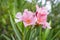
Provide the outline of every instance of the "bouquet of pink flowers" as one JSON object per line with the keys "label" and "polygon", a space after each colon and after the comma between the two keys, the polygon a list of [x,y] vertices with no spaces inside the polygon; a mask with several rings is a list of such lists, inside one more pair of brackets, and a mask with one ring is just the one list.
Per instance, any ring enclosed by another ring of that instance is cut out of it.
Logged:
{"label": "bouquet of pink flowers", "polygon": [[[50,33],[50,29],[51,29],[50,24],[51,22],[48,23],[47,21],[47,17],[49,13],[48,10],[45,7],[40,7],[38,5],[36,5],[36,12],[32,12],[27,9],[25,9],[23,13],[19,12],[16,15],[14,15],[15,18],[14,19],[12,18],[13,16],[9,14],[10,15],[10,22],[11,22],[12,27],[15,33],[15,36],[13,37],[13,39],[17,39],[17,40],[47,40],[47,39],[49,40],[48,37]],[[19,24],[18,22],[20,22]],[[9,40],[9,37],[8,40]],[[15,37],[15,36],[17,36]],[[13,13],[13,12],[12,12]],[[14,12],[15,13],[15,12]],[[15,22],[14,22],[15,21]],[[43,28],[44,28],[44,29]],[[7,37],[6,38],[7,38]]]}
{"label": "bouquet of pink flowers", "polygon": [[34,26],[35,25],[42,25],[43,28],[47,28],[51,29],[50,25],[47,21],[47,17],[49,13],[48,10],[47,11],[45,7],[41,7],[41,9],[37,4],[36,7],[36,12],[32,12],[27,10],[29,9],[25,9],[22,16],[21,12],[18,12],[16,15],[16,17],[15,22],[18,23],[16,22],[21,22],[22,21],[23,22],[25,27],[32,25]]}

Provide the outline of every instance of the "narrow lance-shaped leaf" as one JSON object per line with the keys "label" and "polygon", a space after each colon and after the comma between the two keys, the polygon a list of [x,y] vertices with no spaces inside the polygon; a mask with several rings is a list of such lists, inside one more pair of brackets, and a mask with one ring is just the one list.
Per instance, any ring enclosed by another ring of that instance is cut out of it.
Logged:
{"label": "narrow lance-shaped leaf", "polygon": [[[45,36],[44,40],[46,40],[50,32],[50,29],[48,27],[45,31],[45,35],[44,38]],[[51,24],[51,21],[48,23]]]}
{"label": "narrow lance-shaped leaf", "polygon": [[14,31],[18,39],[21,40],[21,36],[16,26],[15,26],[11,16],[10,14],[10,21]]}
{"label": "narrow lance-shaped leaf", "polygon": [[5,40],[11,40],[9,37],[3,34],[1,35],[7,39]]}
{"label": "narrow lance-shaped leaf", "polygon": [[14,36],[12,35],[11,34],[12,40],[15,40]]}
{"label": "narrow lance-shaped leaf", "polygon": [[51,40],[55,40],[54,39],[58,34],[60,34],[60,29],[53,37]]}

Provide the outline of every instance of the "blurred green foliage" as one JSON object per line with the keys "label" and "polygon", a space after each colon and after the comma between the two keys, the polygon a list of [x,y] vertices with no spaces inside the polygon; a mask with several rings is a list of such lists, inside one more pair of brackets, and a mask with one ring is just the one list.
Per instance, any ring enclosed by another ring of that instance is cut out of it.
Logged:
{"label": "blurred green foliage", "polygon": [[[13,19],[15,15],[17,12],[23,12],[24,11],[24,9],[28,9],[32,11],[35,12],[36,9],[35,9],[35,6],[37,1],[33,0],[33,2],[32,3],[27,2],[26,0],[0,0],[0,40],[6,40],[6,38],[13,40],[15,38],[15,39],[18,40],[18,39],[16,39],[17,38],[15,34],[15,32],[16,34],[19,32],[17,30],[19,29],[19,27],[17,27],[17,29],[15,27],[16,31],[14,32],[14,29],[13,29],[15,26],[14,26],[14,23],[12,28],[11,21],[13,23],[12,19],[10,18],[10,14],[12,16]],[[54,1],[51,1],[51,11],[50,14],[48,15],[48,21],[51,21],[51,27],[53,28],[50,30],[49,35],[48,35],[46,40],[60,40],[60,3],[56,3],[56,4],[54,4]],[[32,30],[28,28],[29,31],[27,33],[29,33]],[[20,28],[21,30],[19,31],[20,32],[22,30],[22,31],[25,31],[23,29],[21,29],[22,27]],[[26,37],[26,40],[28,40],[28,36]],[[29,40],[35,40],[33,38]],[[22,23],[19,23],[16,26],[19,24],[21,25]],[[36,32],[34,30],[32,32]],[[39,3],[39,5],[42,5]],[[21,35],[24,35],[21,33]],[[29,35],[29,34],[26,34],[26,35]],[[46,31],[48,31],[48,29]],[[44,34],[43,32],[42,34]],[[44,38],[42,38],[44,40]],[[27,30],[27,29],[26,29]],[[40,29],[41,30],[41,29]],[[17,32],[17,33],[16,33]],[[39,33],[39,32],[38,32]],[[35,33],[36,34],[36,33]],[[32,35],[32,34],[31,34]],[[36,36],[36,35],[35,35]],[[44,36],[44,35],[43,35]],[[23,40],[23,39],[22,39]],[[41,39],[40,40],[41,40]]]}

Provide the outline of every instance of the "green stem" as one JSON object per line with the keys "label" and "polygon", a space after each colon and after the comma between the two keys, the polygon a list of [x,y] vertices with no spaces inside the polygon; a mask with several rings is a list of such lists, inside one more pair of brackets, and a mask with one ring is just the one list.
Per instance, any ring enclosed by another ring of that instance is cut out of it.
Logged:
{"label": "green stem", "polygon": [[36,27],[36,30],[37,40],[43,40],[41,38],[42,30],[41,26],[37,26],[39,27]]}
{"label": "green stem", "polygon": [[41,38],[42,32],[42,27],[40,27],[40,40],[42,40],[42,36]]}

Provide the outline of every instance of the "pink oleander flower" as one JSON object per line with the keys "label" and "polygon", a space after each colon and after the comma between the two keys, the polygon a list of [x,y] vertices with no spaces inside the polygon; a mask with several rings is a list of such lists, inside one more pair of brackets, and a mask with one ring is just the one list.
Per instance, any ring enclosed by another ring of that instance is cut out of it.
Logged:
{"label": "pink oleander flower", "polygon": [[15,22],[18,23],[16,22],[21,22],[22,21],[23,22],[25,27],[32,25],[36,25],[36,23],[40,25],[42,25],[43,28],[47,28],[51,29],[50,25],[47,21],[47,17],[49,13],[48,14],[48,10],[44,7],[42,7],[40,8],[37,4],[36,7],[36,13],[34,13],[30,11],[27,10],[29,9],[25,9],[23,13],[23,16],[19,11],[16,15],[16,17]]}
{"label": "pink oleander flower", "polygon": [[21,12],[18,12],[15,17],[16,17],[15,22],[17,23],[22,21],[22,16]]}
{"label": "pink oleander flower", "polygon": [[38,8],[40,7],[37,5],[36,6],[36,14],[37,20],[37,24],[39,24],[43,25],[43,28],[50,27],[50,26],[47,22],[47,15],[49,14],[45,7]]}
{"label": "pink oleander flower", "polygon": [[26,27],[30,25],[35,25],[36,19],[36,17],[35,17],[33,12],[29,11],[26,9],[25,9],[23,13],[23,15],[22,19],[25,26]]}

